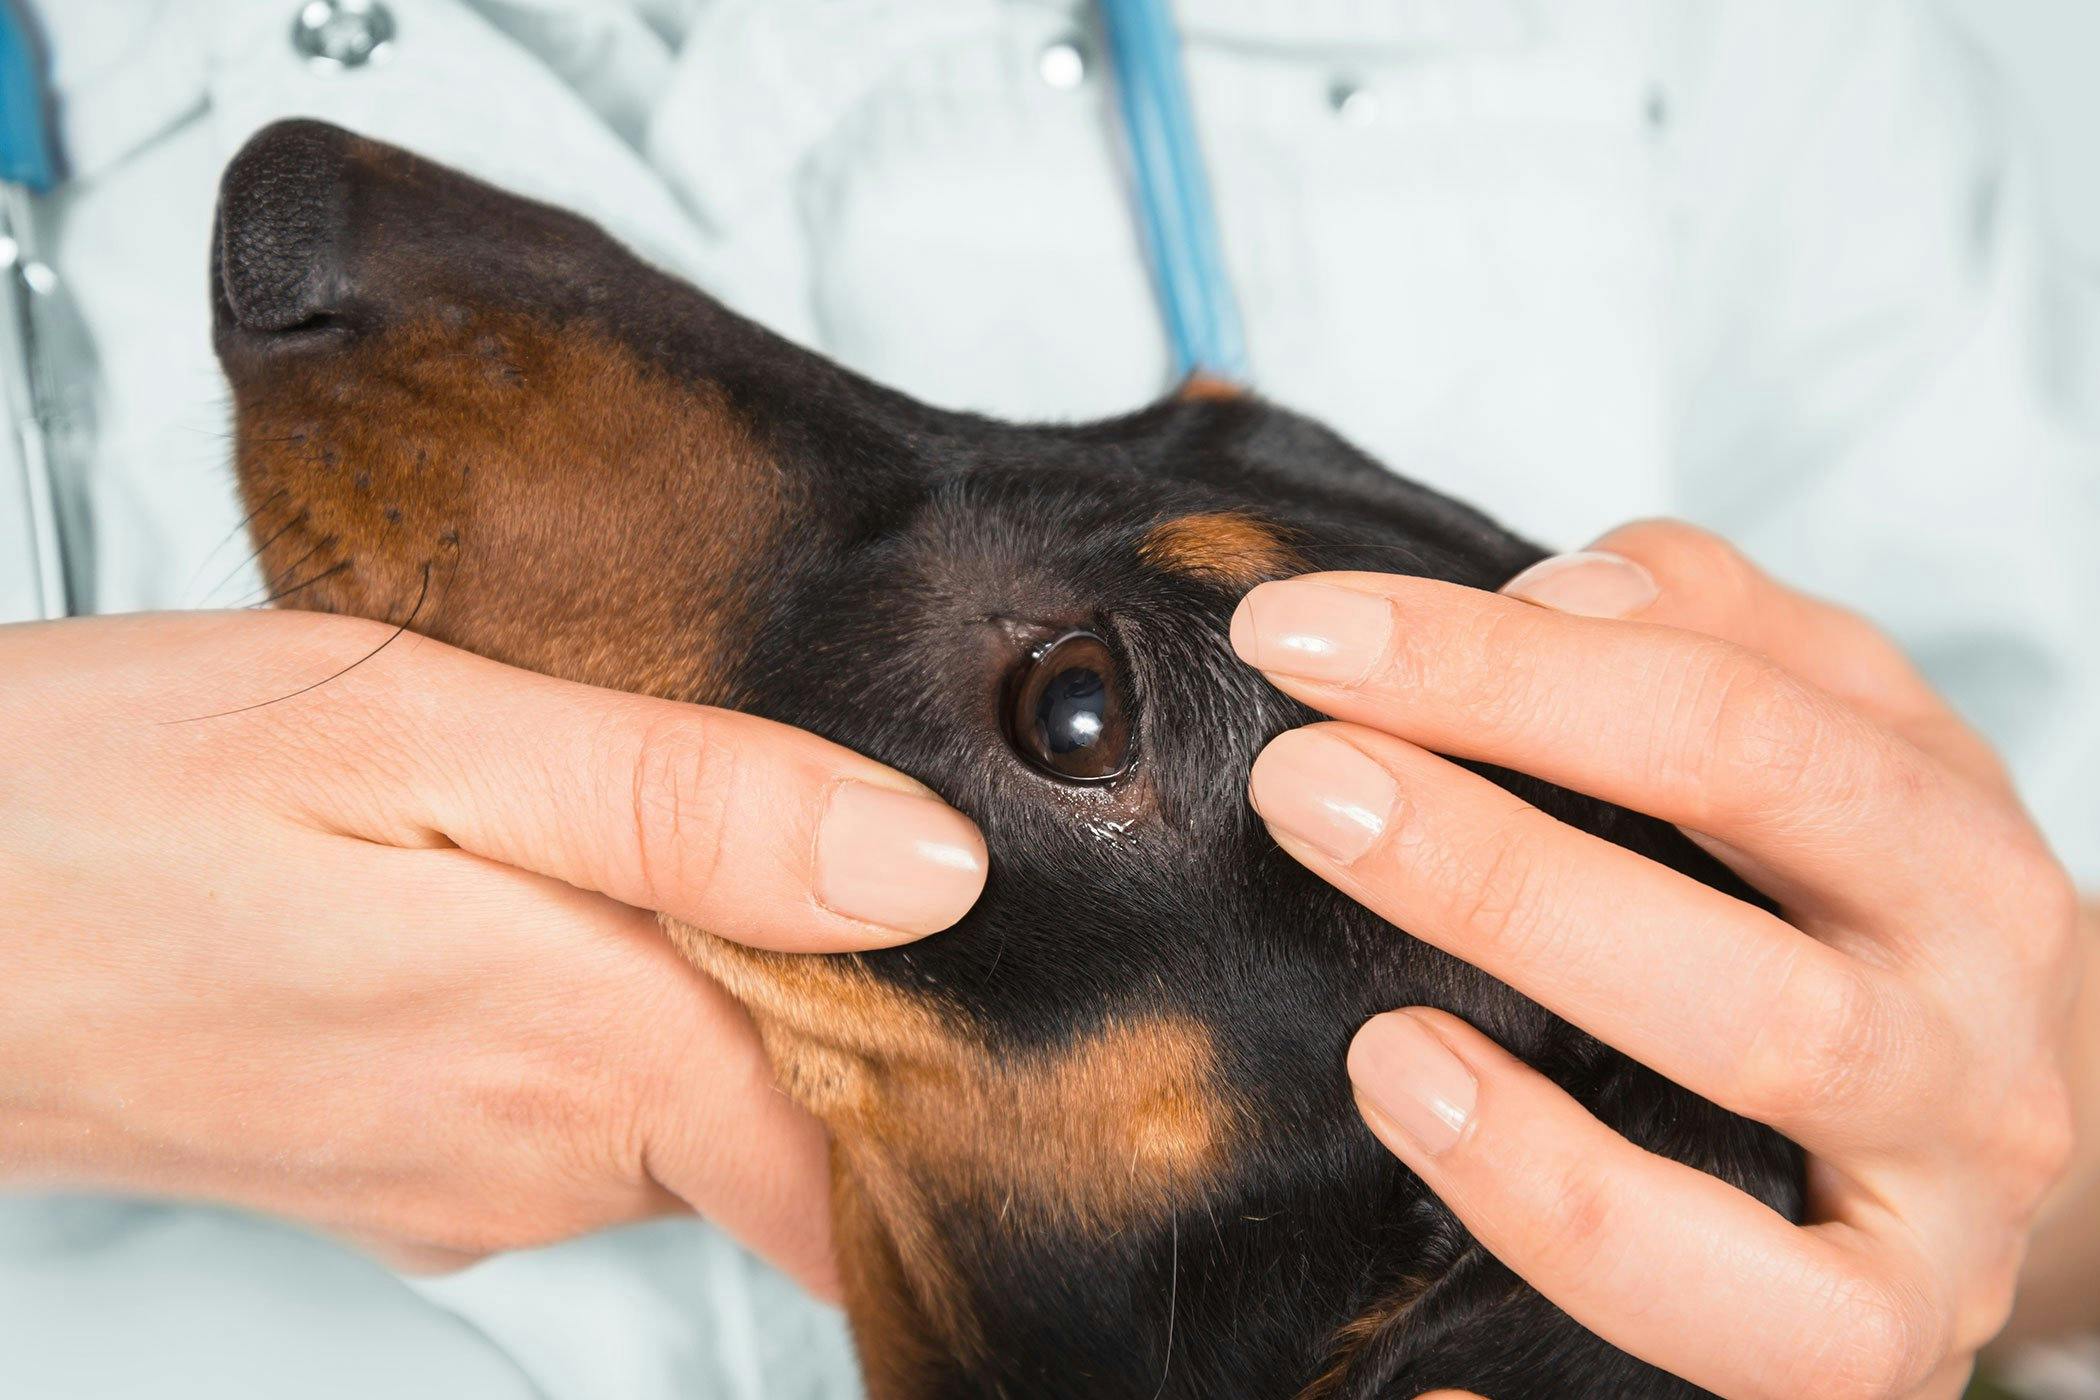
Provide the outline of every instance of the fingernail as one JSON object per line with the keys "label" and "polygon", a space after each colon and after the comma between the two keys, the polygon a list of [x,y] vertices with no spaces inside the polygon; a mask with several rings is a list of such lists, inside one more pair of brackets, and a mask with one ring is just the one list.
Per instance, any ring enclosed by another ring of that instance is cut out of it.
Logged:
{"label": "fingernail", "polygon": [[1346,865],[1363,856],[1385,831],[1398,799],[1398,786],[1387,770],[1358,748],[1320,729],[1297,729],[1278,736],[1259,755],[1250,778],[1250,801],[1272,830],[1295,838]]}
{"label": "fingernail", "polygon": [[842,916],[912,935],[928,934],[950,926],[973,905],[985,881],[987,862],[983,840],[970,820],[938,800],[848,779],[834,786],[819,825],[815,849],[814,894],[820,905]]}
{"label": "fingernail", "polygon": [[1262,584],[1243,597],[1232,619],[1230,641],[1240,658],[1259,669],[1310,680],[1347,684],[1364,680],[1385,653],[1392,631],[1392,605],[1383,597],[1318,583],[1294,580]]}
{"label": "fingernail", "polygon": [[1474,1110],[1478,1085],[1472,1073],[1430,1028],[1406,1012],[1390,1012],[1371,1019],[1356,1033],[1347,1058],[1348,1072],[1360,1096],[1431,1156],[1442,1154],[1459,1140]]}
{"label": "fingernail", "polygon": [[1550,557],[1521,572],[1500,590],[1507,596],[1577,616],[1600,618],[1628,618],[1654,603],[1660,592],[1652,575],[1641,565],[1623,556],[1602,551],[1580,551]]}

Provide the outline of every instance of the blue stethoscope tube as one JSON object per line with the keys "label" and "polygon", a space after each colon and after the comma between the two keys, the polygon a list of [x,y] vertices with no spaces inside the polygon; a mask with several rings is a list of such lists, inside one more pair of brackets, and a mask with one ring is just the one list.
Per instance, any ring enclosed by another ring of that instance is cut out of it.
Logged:
{"label": "blue stethoscope tube", "polygon": [[1134,208],[1145,243],[1177,376],[1201,375],[1241,384],[1248,379],[1248,363],[1242,326],[1223,255],[1212,195],[1198,142],[1179,44],[1166,0],[1099,0],[1129,163]]}

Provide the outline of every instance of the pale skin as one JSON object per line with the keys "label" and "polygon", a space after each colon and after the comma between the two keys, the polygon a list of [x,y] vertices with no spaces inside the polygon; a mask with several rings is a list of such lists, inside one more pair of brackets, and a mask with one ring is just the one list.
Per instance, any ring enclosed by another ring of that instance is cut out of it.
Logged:
{"label": "pale skin", "polygon": [[[1323,574],[1255,589],[1235,619],[1235,646],[1278,685],[1337,721],[1279,737],[1255,765],[1251,797],[1292,855],[1395,923],[1502,978],[1607,1042],[1726,1107],[1779,1128],[1810,1152],[1808,1222],[1798,1227],[1720,1181],[1638,1150],[1471,1027],[1445,1013],[1414,1007],[1376,1018],[1359,1033],[1348,1062],[1367,1125],[1503,1260],[1581,1322],[1624,1349],[1729,1398],[1958,1396],[1981,1348],[2008,1324],[2031,1225],[2047,1212],[2019,1326],[2033,1333],[2094,1320],[2100,1257],[2089,1218],[2100,1182],[2094,1151],[2100,1018],[2078,999],[2092,935],[2071,885],[2022,810],[1998,762],[1886,641],[1859,619],[1780,587],[1710,535],[1650,522],[1520,577],[1499,597],[1403,577]],[[1438,754],[1513,767],[1675,823],[1782,906],[1775,916],[1554,821]]]}
{"label": "pale skin", "polygon": [[976,828],[910,779],[808,734],[746,716],[597,691],[504,667],[410,636],[313,694],[261,708],[368,653],[389,630],[357,620],[288,613],[137,616],[0,629],[0,1188],[91,1188],[234,1203],[306,1222],[411,1267],[438,1267],[666,1212],[705,1212],[822,1295],[835,1291],[821,1129],[778,1093],[745,1013],[673,953],[647,907],[758,945],[797,951],[866,948],[921,936],[961,917],[979,893],[987,864]]}

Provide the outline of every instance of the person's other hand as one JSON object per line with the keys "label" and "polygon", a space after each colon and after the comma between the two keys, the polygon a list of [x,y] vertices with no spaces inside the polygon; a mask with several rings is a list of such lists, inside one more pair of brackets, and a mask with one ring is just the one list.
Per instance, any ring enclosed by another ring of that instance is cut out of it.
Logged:
{"label": "person's other hand", "polygon": [[[1356,574],[1310,576],[1255,588],[1234,618],[1234,647],[1288,693],[1340,720],[1279,736],[1254,767],[1251,798],[1286,851],[1396,925],[1485,969],[1606,1042],[1722,1105],[1779,1129],[1810,1152],[1808,1223],[1799,1227],[1716,1179],[1637,1149],[1470,1026],[1421,1007],[1375,1017],[1354,1040],[1348,1065],[1366,1121],[1493,1252],[1579,1321],[1626,1351],[1728,1397],[1953,1396],[2007,1315],[2032,1213],[2069,1158],[2071,1123],[2062,1062],[2067,1016],[2079,978],[2075,892],[2017,802],[1998,762],[1886,641],[1858,619],[1777,586],[1716,539],[1680,525],[1653,522],[1526,572],[1498,596],[1418,579]],[[1778,918],[1544,815],[1440,754],[1516,769],[1676,823],[1783,907]]]}
{"label": "person's other hand", "polygon": [[800,951],[869,947],[927,934],[960,918],[981,890],[986,854],[975,827],[908,778],[808,734],[747,716],[594,690],[525,673],[409,636],[310,694],[260,708],[371,651],[388,630],[356,620],[290,613],[146,616],[0,628],[0,1186],[116,1189],[234,1203],[291,1217],[374,1246],[397,1260],[441,1264],[688,1207],[708,1215],[821,1293],[833,1290],[823,1134],[778,1092],[743,1011],[674,954],[648,909],[757,945]]}

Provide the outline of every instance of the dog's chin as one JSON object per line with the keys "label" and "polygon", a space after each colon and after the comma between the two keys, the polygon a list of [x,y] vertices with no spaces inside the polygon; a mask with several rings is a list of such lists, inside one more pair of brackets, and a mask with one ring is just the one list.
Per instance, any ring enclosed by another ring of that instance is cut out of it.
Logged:
{"label": "dog's chin", "polygon": [[660,922],[672,944],[687,960],[726,990],[748,1012],[779,1067],[789,1051],[823,1046],[845,1055],[875,1056],[891,1052],[902,1021],[925,1033],[938,1018],[926,1006],[885,990],[852,955],[793,954],[755,948],[664,915]]}

